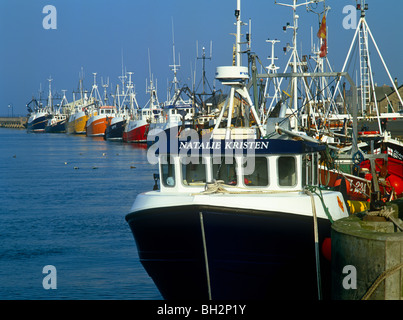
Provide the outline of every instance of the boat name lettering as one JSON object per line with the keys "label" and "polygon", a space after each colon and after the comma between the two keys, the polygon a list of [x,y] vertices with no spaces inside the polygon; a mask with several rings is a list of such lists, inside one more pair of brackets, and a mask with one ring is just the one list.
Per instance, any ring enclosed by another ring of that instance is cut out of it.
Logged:
{"label": "boat name lettering", "polygon": [[201,142],[197,141],[191,142],[193,141],[189,141],[185,142],[180,142],[180,149],[220,149],[221,147],[221,141],[217,141],[209,142],[211,141],[205,142]]}
{"label": "boat name lettering", "polygon": [[[250,149],[248,150],[255,149],[253,150],[260,149],[268,149],[269,142],[257,141],[226,141],[224,145],[225,149],[241,149],[245,150]],[[179,149],[189,149],[187,150],[194,149],[200,150],[217,149],[221,149],[222,146],[221,141],[215,141],[211,142],[209,141],[204,142],[194,141],[188,141],[184,142],[180,142]]]}

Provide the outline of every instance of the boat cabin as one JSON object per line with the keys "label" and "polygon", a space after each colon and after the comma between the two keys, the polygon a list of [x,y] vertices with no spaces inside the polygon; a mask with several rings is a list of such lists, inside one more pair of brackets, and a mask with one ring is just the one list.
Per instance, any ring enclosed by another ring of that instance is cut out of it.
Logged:
{"label": "boat cabin", "polygon": [[195,114],[194,107],[190,104],[182,104],[184,105],[171,106],[165,107],[165,111],[167,115],[171,121],[178,121],[176,122],[182,121],[182,119],[183,115],[185,120],[192,120]]}
{"label": "boat cabin", "polygon": [[244,141],[210,140],[209,142],[179,142],[179,152],[159,152],[159,168],[160,188],[161,192],[200,192],[205,190],[207,184],[218,180],[223,187],[238,191],[301,191],[307,185],[319,185],[318,167],[320,146],[301,141],[269,139],[260,139],[262,140]]}
{"label": "boat cabin", "polygon": [[99,115],[112,115],[116,113],[116,108],[112,106],[103,106],[99,108]]}

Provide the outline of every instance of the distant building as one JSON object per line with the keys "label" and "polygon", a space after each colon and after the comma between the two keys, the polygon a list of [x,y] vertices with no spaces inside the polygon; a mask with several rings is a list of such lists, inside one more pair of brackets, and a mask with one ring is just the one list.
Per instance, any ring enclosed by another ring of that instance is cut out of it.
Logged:
{"label": "distant building", "polygon": [[[397,93],[391,88],[390,92],[386,94],[383,94],[383,96],[378,103],[378,106],[380,110],[380,113],[391,113],[389,112],[403,113],[403,106],[399,98]],[[396,86],[401,97],[403,97],[403,84],[399,87],[397,86],[397,82],[395,82]]]}
{"label": "distant building", "polygon": [[[379,110],[379,114],[384,113],[389,113],[393,112],[398,113],[403,113],[403,107],[397,94],[392,87],[385,84],[381,86],[375,86],[375,94],[377,101],[377,105]],[[371,90],[371,100],[370,104],[366,107],[364,111],[364,115],[369,116],[376,116],[377,114],[376,106],[373,100],[373,94]],[[347,89],[345,94],[347,111],[352,114],[353,99],[353,95],[351,89]],[[340,96],[336,99],[338,107],[340,113],[344,113],[344,104]],[[358,114],[361,115],[361,101],[360,88],[359,86],[357,91],[358,105]],[[403,97],[403,85],[398,87],[397,79],[395,79],[395,84],[401,97]]]}

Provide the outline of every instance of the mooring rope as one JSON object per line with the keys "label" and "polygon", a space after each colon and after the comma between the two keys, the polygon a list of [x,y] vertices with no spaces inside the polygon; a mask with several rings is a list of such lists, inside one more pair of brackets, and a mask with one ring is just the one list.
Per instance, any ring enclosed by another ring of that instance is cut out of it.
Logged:
{"label": "mooring rope", "polygon": [[390,207],[389,209],[385,208],[380,209],[382,210],[376,211],[371,211],[366,213],[367,215],[372,216],[380,216],[390,220],[400,231],[403,231],[403,227],[400,224],[398,220],[397,221],[393,215],[394,211],[393,208]]}
{"label": "mooring rope", "polygon": [[371,286],[361,300],[368,300],[372,295],[381,283],[387,278],[396,272],[403,268],[403,263],[401,263],[383,272],[376,280]]}
{"label": "mooring rope", "polygon": [[203,247],[205,263],[206,275],[207,284],[208,292],[208,296],[209,300],[212,300],[211,286],[210,279],[209,265],[208,260],[207,249],[205,233],[204,226],[203,216],[202,212],[199,212],[200,221],[202,237]]}
{"label": "mooring rope", "polygon": [[318,299],[322,301],[322,290],[321,281],[320,260],[319,241],[318,230],[318,226],[317,219],[315,202],[314,195],[307,189],[305,189],[305,193],[310,196],[311,199],[312,211],[314,222],[314,234],[315,248],[316,270],[317,283],[318,295]]}
{"label": "mooring rope", "polygon": [[[312,193],[317,195],[321,201],[322,205],[322,206],[327,217],[331,223],[332,225],[334,221],[334,220],[331,215],[328,208],[326,206],[323,198],[322,189],[316,186],[314,186],[308,185],[310,186],[305,186],[305,192],[306,190]],[[319,190],[319,193],[316,191]]]}
{"label": "mooring rope", "polygon": [[[382,282],[383,281],[396,272],[403,268],[403,263],[401,263],[381,273],[365,294],[361,299],[362,300],[368,300]],[[399,230],[403,231],[403,229],[399,222],[396,220],[394,216],[393,217],[394,212],[393,208],[382,208],[381,210],[377,211],[367,212],[367,215],[372,216],[379,216],[384,217],[388,219],[394,223]]]}

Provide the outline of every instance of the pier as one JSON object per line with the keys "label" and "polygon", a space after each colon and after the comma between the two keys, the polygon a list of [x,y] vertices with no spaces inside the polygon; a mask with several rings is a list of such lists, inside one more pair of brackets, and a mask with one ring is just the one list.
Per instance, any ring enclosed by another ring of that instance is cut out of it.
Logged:
{"label": "pier", "polygon": [[0,127],[9,128],[23,129],[26,128],[27,118],[28,117],[0,117]]}

